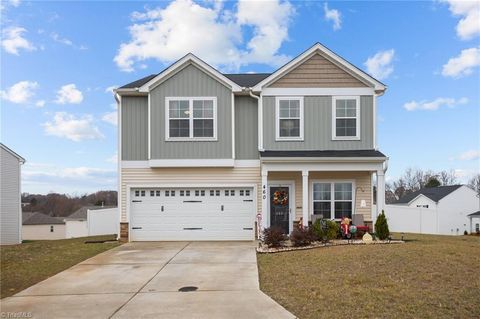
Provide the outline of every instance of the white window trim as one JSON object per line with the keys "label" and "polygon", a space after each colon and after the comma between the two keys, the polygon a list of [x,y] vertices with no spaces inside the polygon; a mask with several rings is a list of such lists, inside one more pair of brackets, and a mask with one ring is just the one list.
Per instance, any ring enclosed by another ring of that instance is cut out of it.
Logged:
{"label": "white window trim", "polygon": [[[217,141],[217,97],[165,97],[165,141]],[[193,100],[209,100],[213,101],[213,137],[193,137]],[[169,120],[170,122],[169,113],[169,101],[177,101],[180,100],[189,100],[189,109],[190,115],[188,119],[189,121],[189,131],[190,137],[170,137],[169,132]]]}
{"label": "white window trim", "polygon": [[[361,124],[360,111],[360,96],[332,96],[332,140],[360,140],[360,128]],[[336,101],[339,100],[345,100],[347,99],[352,99],[356,100],[356,136],[336,136]]]}
{"label": "white window trim", "polygon": [[327,183],[331,184],[331,197],[330,201],[331,203],[330,212],[331,216],[330,220],[334,220],[338,221],[341,219],[335,219],[335,201],[334,197],[335,193],[334,186],[335,183],[352,183],[352,219],[355,214],[356,204],[356,187],[355,180],[322,180],[316,179],[310,181],[310,194],[311,198],[310,202],[311,206],[311,214],[314,215],[314,190],[313,185],[316,183]]}
{"label": "white window trim", "polygon": [[[276,137],[276,141],[304,141],[304,97],[294,96],[283,96],[281,97],[276,97],[275,106],[275,117]],[[280,127],[279,123],[280,117],[279,106],[281,100],[298,100],[300,109],[300,137],[280,137]]]}

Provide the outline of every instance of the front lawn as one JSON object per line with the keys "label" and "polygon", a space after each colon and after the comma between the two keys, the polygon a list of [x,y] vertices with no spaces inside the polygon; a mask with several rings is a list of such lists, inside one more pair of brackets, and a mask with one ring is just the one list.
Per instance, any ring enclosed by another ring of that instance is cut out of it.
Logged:
{"label": "front lawn", "polygon": [[62,240],[40,241],[31,241],[25,242],[19,245],[5,246],[1,246],[1,267],[0,276],[1,298],[13,295],[20,291],[29,287],[70,267],[82,261],[119,245],[118,241],[116,242],[85,244],[85,240],[103,240],[108,239],[113,240],[114,236],[97,236],[93,237],[88,237]]}
{"label": "front lawn", "polygon": [[295,315],[302,319],[311,318],[480,318],[480,237],[470,236],[439,236],[406,234],[406,244],[392,245],[368,245],[332,247],[272,254],[257,254],[261,289]]}

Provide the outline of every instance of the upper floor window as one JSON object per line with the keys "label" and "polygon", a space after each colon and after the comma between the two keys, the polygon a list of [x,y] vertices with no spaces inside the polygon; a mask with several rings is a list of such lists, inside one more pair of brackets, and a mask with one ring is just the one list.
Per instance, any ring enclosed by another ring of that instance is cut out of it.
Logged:
{"label": "upper floor window", "polygon": [[304,130],[303,107],[303,97],[276,97],[276,140],[303,140]]}
{"label": "upper floor window", "polygon": [[360,139],[360,100],[358,96],[350,97],[346,96],[340,97],[333,97],[333,111],[332,109],[333,116],[332,133],[333,139],[344,140]]}
{"label": "upper floor window", "polygon": [[212,140],[216,139],[216,97],[182,98],[170,98],[166,97],[166,140],[180,140],[201,139]]}

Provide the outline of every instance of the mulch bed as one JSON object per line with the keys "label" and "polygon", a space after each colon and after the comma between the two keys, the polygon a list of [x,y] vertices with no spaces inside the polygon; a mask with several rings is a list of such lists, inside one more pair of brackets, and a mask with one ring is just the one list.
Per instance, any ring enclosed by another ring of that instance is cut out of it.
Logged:
{"label": "mulch bed", "polygon": [[284,246],[276,248],[271,248],[259,242],[259,247],[256,249],[258,253],[275,253],[291,251],[304,250],[319,248],[324,247],[342,246],[349,245],[367,245],[390,244],[400,244],[405,243],[405,241],[399,240],[376,240],[369,243],[365,243],[365,242],[359,239],[353,240],[336,240],[330,241],[326,243],[320,242],[315,242],[310,245],[306,246],[296,247],[292,246],[290,243]]}

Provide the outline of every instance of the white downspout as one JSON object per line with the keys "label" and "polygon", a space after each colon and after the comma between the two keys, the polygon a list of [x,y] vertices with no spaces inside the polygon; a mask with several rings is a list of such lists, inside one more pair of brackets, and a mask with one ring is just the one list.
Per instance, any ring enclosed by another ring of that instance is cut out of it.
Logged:
{"label": "white downspout", "polygon": [[[262,123],[263,119],[263,108],[261,96],[262,95],[258,96],[253,94],[251,89],[248,89],[249,96],[257,100],[258,110],[258,149],[259,151],[263,151],[263,127]],[[247,88],[244,89],[247,90]]]}

